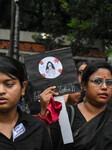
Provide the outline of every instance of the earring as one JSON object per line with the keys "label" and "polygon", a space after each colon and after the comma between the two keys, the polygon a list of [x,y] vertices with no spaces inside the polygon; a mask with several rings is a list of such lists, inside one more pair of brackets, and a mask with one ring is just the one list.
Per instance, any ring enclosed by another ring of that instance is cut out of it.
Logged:
{"label": "earring", "polygon": [[23,96],[22,95],[20,103],[20,107],[22,111],[27,113],[30,114],[30,110],[28,104],[25,103],[25,100]]}
{"label": "earring", "polygon": [[86,89],[84,87],[83,91],[84,89],[84,93]]}
{"label": "earring", "polygon": [[83,99],[83,102],[86,102],[85,96]]}

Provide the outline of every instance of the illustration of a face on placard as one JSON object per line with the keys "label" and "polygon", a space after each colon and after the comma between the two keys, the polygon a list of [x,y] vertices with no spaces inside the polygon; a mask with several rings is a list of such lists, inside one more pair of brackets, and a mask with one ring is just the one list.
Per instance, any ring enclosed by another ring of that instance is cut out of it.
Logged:
{"label": "illustration of a face on placard", "polygon": [[62,71],[63,71],[63,67],[61,62],[56,58],[51,56],[47,57],[46,57],[41,60],[38,67],[39,67],[39,71],[41,75],[45,78],[49,79],[53,79],[61,75]]}

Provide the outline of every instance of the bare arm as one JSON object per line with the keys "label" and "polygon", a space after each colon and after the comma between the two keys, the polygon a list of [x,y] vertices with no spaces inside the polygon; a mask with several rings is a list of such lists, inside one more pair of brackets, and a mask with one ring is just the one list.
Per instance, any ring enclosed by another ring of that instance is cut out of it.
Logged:
{"label": "bare arm", "polygon": [[57,96],[60,94],[55,92],[52,90],[56,89],[56,86],[51,86],[53,87],[50,87],[43,91],[40,95],[41,109],[41,114],[44,118],[46,115],[47,109],[46,109],[50,102],[50,97],[53,96]]}

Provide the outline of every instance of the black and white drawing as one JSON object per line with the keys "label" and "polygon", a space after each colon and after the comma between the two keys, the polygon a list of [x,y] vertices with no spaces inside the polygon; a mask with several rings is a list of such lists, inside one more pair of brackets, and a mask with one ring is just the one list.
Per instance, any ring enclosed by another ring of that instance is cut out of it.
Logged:
{"label": "black and white drawing", "polygon": [[41,75],[45,78],[49,79],[53,79],[57,77],[61,74],[63,69],[62,64],[57,58],[53,57],[46,57],[42,59],[39,64],[39,71]]}

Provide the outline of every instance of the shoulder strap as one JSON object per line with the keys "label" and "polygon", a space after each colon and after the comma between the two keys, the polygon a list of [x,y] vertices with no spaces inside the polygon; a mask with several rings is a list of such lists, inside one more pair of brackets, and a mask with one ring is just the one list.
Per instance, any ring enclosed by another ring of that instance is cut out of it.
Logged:
{"label": "shoulder strap", "polygon": [[70,121],[71,126],[72,126],[74,118],[75,112],[75,110],[73,106],[71,105],[69,105],[69,106],[71,110],[71,114]]}

